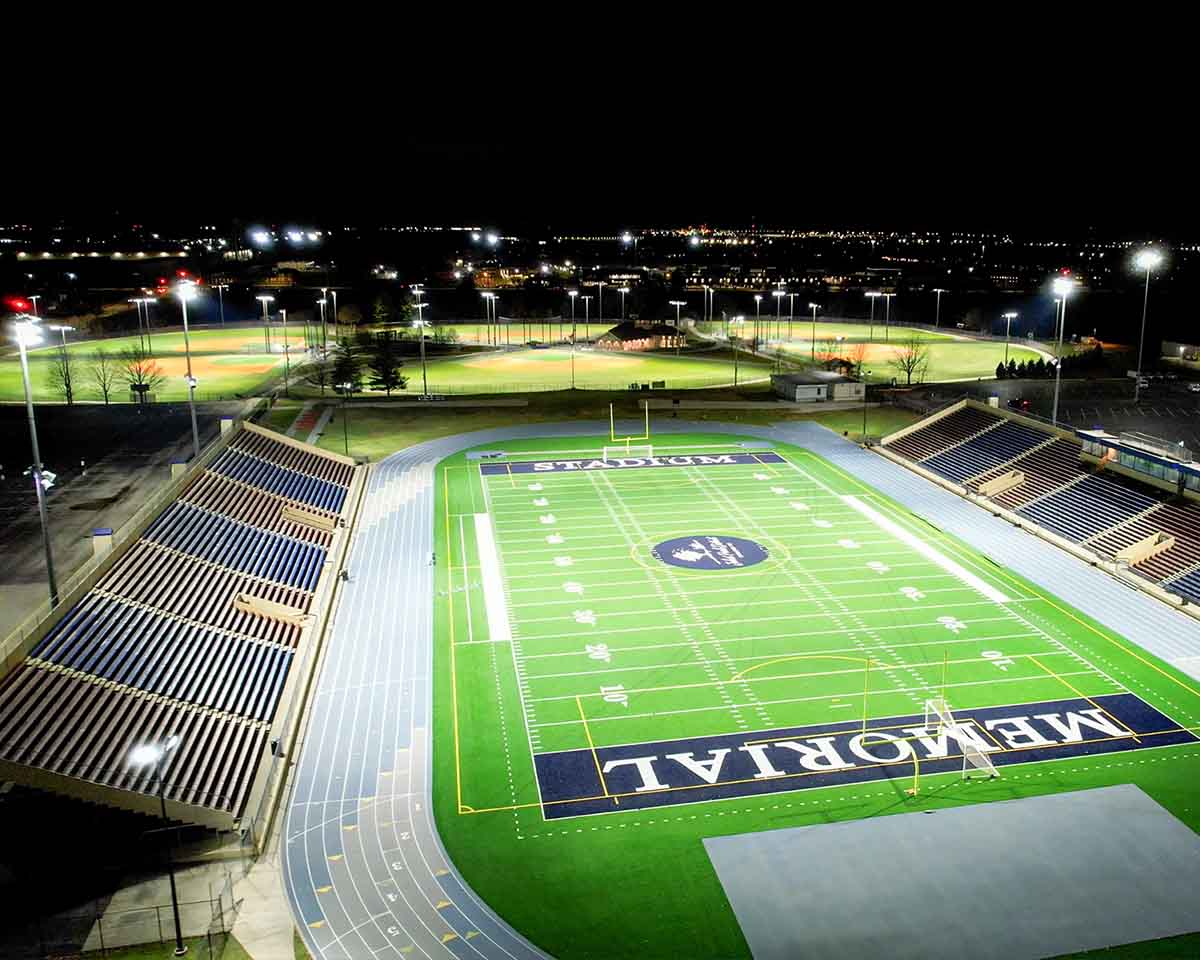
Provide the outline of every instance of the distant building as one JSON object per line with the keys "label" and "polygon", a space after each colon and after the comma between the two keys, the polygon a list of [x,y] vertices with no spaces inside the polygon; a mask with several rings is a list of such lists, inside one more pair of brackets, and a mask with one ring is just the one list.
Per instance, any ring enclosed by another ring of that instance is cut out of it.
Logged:
{"label": "distant building", "polygon": [[792,402],[813,402],[829,400],[864,400],[865,386],[862,382],[835,372],[823,371],[810,371],[805,373],[776,374],[771,377],[772,390],[778,395]]}
{"label": "distant building", "polygon": [[596,339],[595,346],[599,349],[618,351],[646,351],[658,349],[669,349],[684,345],[685,338],[680,330],[667,324],[626,321],[612,328]]}

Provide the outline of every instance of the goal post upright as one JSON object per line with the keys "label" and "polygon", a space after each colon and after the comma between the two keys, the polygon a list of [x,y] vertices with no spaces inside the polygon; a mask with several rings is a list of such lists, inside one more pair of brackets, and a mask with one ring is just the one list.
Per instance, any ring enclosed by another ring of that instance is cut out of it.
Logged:
{"label": "goal post upright", "polygon": [[614,404],[610,401],[610,440],[613,444],[624,443],[628,454],[630,442],[645,441],[648,445],[650,441],[649,404],[644,402],[644,430],[640,436],[630,436],[617,437],[615,429],[615,413]]}

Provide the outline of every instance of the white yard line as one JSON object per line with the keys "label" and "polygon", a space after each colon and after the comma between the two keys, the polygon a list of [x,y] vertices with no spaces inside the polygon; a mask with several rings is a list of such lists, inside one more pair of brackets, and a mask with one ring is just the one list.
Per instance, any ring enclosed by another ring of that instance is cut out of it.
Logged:
{"label": "white yard line", "polygon": [[474,514],[479,563],[490,637],[494,642],[508,642],[513,638],[506,608],[498,554],[489,515],[485,514]]}

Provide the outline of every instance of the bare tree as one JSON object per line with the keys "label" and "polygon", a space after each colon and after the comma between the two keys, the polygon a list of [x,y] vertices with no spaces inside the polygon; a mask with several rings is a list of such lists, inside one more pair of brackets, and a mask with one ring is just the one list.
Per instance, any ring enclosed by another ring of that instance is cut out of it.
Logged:
{"label": "bare tree", "polygon": [[106,406],[110,401],[111,393],[117,383],[120,372],[116,361],[113,356],[103,349],[97,349],[91,356],[91,360],[88,370],[92,381],[100,392]]}
{"label": "bare tree", "polygon": [[899,343],[889,361],[889,365],[905,376],[907,385],[911,385],[915,378],[918,383],[923,382],[929,360],[929,350],[927,341],[921,339],[919,335],[914,334]]}
{"label": "bare tree", "polygon": [[120,370],[116,378],[128,384],[130,391],[138,394],[139,403],[143,403],[147,395],[166,382],[166,375],[162,368],[147,350],[137,344],[120,352]]}
{"label": "bare tree", "polygon": [[847,354],[846,359],[852,364],[852,372],[855,377],[861,377],[863,366],[867,352],[867,344],[864,342],[858,342],[851,347]]}
{"label": "bare tree", "polygon": [[55,350],[46,372],[47,387],[58,396],[64,399],[67,405],[72,405],[74,398],[74,387],[72,375],[72,362],[69,352],[63,347],[59,346]]}

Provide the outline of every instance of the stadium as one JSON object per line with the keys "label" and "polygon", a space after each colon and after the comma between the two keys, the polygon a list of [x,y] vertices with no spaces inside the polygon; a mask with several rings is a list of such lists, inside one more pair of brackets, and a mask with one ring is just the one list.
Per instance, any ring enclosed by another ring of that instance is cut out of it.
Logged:
{"label": "stadium", "polygon": [[[24,634],[0,689],[0,765],[4,778],[80,799],[241,835],[251,844],[277,831],[283,888],[310,956],[548,957],[1054,956],[1190,934],[1200,745],[1200,508],[1196,467],[1152,438],[1059,428],[973,400],[959,400],[865,448],[811,421],[758,426],[611,412],[608,420],[503,427],[426,441],[366,465],[231,417],[201,458],[144,508],[126,534],[69,583],[55,615]],[[124,759],[145,743],[164,745],[142,766]],[[1070,890],[1069,916],[1041,907]]]}

